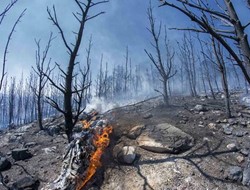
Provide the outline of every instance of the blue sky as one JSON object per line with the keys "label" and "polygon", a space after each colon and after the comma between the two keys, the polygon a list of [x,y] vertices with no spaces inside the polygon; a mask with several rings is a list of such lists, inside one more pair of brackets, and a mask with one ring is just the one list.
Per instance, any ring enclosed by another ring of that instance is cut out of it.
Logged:
{"label": "blue sky", "polygon": [[[36,48],[34,39],[41,39],[41,45],[44,46],[48,38],[51,30],[57,38],[53,41],[50,53],[53,62],[57,62],[62,65],[66,65],[68,59],[65,48],[61,41],[60,37],[57,30],[48,19],[46,10],[47,6],[51,8],[54,3],[58,12],[58,17],[62,27],[65,30],[68,41],[73,41],[73,34],[70,32],[77,28],[77,24],[71,13],[76,7],[72,1],[66,0],[19,0],[15,6],[8,14],[0,28],[1,37],[0,50],[0,59],[2,60],[4,45],[9,32],[15,20],[23,9],[27,8],[26,13],[17,27],[10,45],[7,64],[7,69],[9,76],[20,76],[22,71],[26,75],[29,73],[31,65],[35,64],[35,52]],[[92,11],[105,10],[105,14],[87,23],[80,57],[84,60],[86,44],[92,34],[93,38],[92,65],[99,65],[100,59],[102,52],[104,55],[104,61],[111,65],[118,64],[122,64],[124,60],[126,46],[128,45],[133,64],[139,64],[143,63],[147,64],[148,60],[144,52],[144,48],[150,48],[149,41],[151,37],[146,29],[148,23],[146,11],[150,1],[145,0],[112,0],[108,3],[98,7]],[[152,3],[155,8],[155,16],[160,20],[166,19],[166,23],[169,27],[175,25],[178,14],[172,10],[168,11],[162,8],[158,8],[159,2],[155,1]],[[9,1],[5,0],[1,0],[0,5],[1,8]],[[178,38],[180,35],[173,31],[172,38]]]}
{"label": "blue sky", "polygon": [[[13,9],[11,9],[3,23],[0,27],[0,60],[2,60],[3,52],[3,48],[10,30],[15,20],[23,9],[27,8],[26,13],[17,27],[10,45],[7,64],[7,71],[9,76],[20,76],[22,72],[27,76],[30,71],[31,66],[35,64],[35,54],[36,48],[34,39],[41,39],[43,48],[51,31],[58,37],[53,41],[49,57],[52,57],[52,63],[56,61],[58,63],[65,66],[68,60],[66,50],[61,40],[57,30],[48,19],[46,7],[52,8],[53,3],[56,7],[59,21],[62,27],[65,31],[66,36],[69,42],[73,41],[73,36],[72,31],[78,27],[77,23],[73,17],[72,12],[76,7],[72,0],[19,0]],[[149,0],[110,0],[110,2],[95,9],[92,13],[102,10],[107,13],[87,23],[85,30],[84,38],[79,59],[85,59],[85,49],[91,34],[93,37],[92,63],[94,69],[99,65],[101,54],[104,54],[104,62],[108,62],[111,66],[117,64],[121,64],[125,62],[125,50],[128,45],[133,64],[150,64],[146,55],[144,49],[150,49],[150,41],[151,37],[149,33],[146,29],[148,23],[146,11],[149,4]],[[189,20],[183,15],[173,9],[166,7],[158,8],[159,0],[152,0],[152,3],[155,8],[155,16],[158,21],[162,21],[168,27],[174,27],[191,25]],[[168,35],[170,39],[174,41],[181,38],[182,32],[170,31]],[[249,8],[241,12],[242,19],[247,20],[249,17]],[[237,9],[241,9],[245,7],[244,0],[237,0]],[[9,0],[0,0],[0,9],[1,11]]]}

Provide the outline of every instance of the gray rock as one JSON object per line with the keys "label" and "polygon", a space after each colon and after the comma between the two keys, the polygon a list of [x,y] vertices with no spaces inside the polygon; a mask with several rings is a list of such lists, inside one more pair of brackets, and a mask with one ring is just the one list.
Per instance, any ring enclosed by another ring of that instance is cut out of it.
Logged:
{"label": "gray rock", "polygon": [[12,150],[12,155],[13,159],[17,161],[19,160],[23,160],[28,159],[32,157],[32,154],[27,150],[29,149],[24,148],[26,149],[16,149]]}
{"label": "gray rock", "polygon": [[27,125],[25,125],[20,127],[16,129],[16,131],[22,133],[22,132],[26,132],[32,127],[34,126],[31,124]]}
{"label": "gray rock", "polygon": [[233,181],[238,181],[238,182],[242,180],[242,168],[237,166],[232,166],[228,168],[227,174],[227,178]]}
{"label": "gray rock", "polygon": [[242,117],[244,115],[242,113],[238,113],[237,115],[238,117]]}
{"label": "gray rock", "polygon": [[147,114],[143,116],[144,119],[148,119],[153,117],[153,115],[151,114]]}
{"label": "gray rock", "polygon": [[8,159],[4,157],[0,157],[0,171],[4,171],[10,169],[11,168],[11,164],[9,160]]}
{"label": "gray rock", "polygon": [[14,183],[13,184],[11,188],[11,190],[38,190],[39,184],[40,184],[39,180],[33,178],[29,176],[30,177],[26,177],[22,178],[16,182]]}
{"label": "gray rock", "polygon": [[206,114],[202,111],[198,113],[201,115],[203,115]]}
{"label": "gray rock", "polygon": [[42,130],[38,131],[36,135],[39,136],[43,135],[44,136],[48,135],[48,131],[47,133],[45,130]]}
{"label": "gray rock", "polygon": [[59,135],[62,130],[63,129],[59,126],[61,125],[56,125],[48,127],[47,132],[48,130],[48,134],[52,136]]}
{"label": "gray rock", "polygon": [[199,112],[203,112],[207,111],[206,107],[203,105],[196,105],[194,108],[194,110]]}
{"label": "gray rock", "polygon": [[245,157],[242,155],[238,155],[236,158],[239,163],[243,163],[245,161]]}
{"label": "gray rock", "polygon": [[229,135],[231,135],[233,130],[233,128],[229,127],[223,129],[224,134]]}
{"label": "gray rock", "polygon": [[233,133],[234,135],[238,137],[242,137],[247,134],[248,134],[248,132],[240,130],[235,130]]}
{"label": "gray rock", "polygon": [[13,135],[12,133],[10,137],[9,135],[9,139],[8,139],[10,143],[19,143],[23,141],[23,134],[25,133],[14,133]]}
{"label": "gray rock", "polygon": [[247,122],[245,121],[241,121],[240,124],[241,126],[246,127],[247,127]]}
{"label": "gray rock", "polygon": [[235,125],[239,122],[237,120],[233,118],[229,118],[228,121],[229,124],[231,125]]}
{"label": "gray rock", "polygon": [[232,151],[236,151],[240,149],[238,147],[235,143],[231,143],[226,146],[228,150]]}
{"label": "gray rock", "polygon": [[231,125],[229,124],[224,124],[222,125],[223,133],[227,135],[231,135],[233,132],[233,128],[229,126]]}
{"label": "gray rock", "polygon": [[140,147],[153,152],[163,153],[167,152],[172,153],[179,153],[187,150],[191,148],[194,144],[194,139],[190,135],[175,127],[167,123],[163,123],[155,126],[148,126],[142,131],[141,135],[137,138],[137,142]]}
{"label": "gray rock", "polygon": [[221,119],[221,123],[228,123],[228,120],[226,119],[222,120]]}
{"label": "gray rock", "polygon": [[135,147],[131,146],[124,146],[122,150],[122,157],[124,158],[122,158],[125,163],[129,164],[133,163],[133,162],[135,159],[136,158]]}
{"label": "gray rock", "polygon": [[250,158],[249,156],[243,171],[243,175],[242,184],[246,186],[250,186]]}
{"label": "gray rock", "polygon": [[245,148],[243,148],[239,151],[245,156],[248,156],[249,154],[249,149]]}
{"label": "gray rock", "polygon": [[134,161],[136,157],[135,148],[136,147],[130,146],[123,146],[122,144],[118,144],[114,147],[113,151],[113,155],[118,162],[128,164],[132,164]]}
{"label": "gray rock", "polygon": [[128,132],[127,136],[132,139],[136,139],[141,133],[143,128],[145,128],[145,125],[138,125],[134,127]]}
{"label": "gray rock", "polygon": [[199,121],[199,125],[204,125],[204,122],[203,121]]}
{"label": "gray rock", "polygon": [[38,144],[35,142],[29,142],[25,144],[24,147],[27,148],[36,146]]}
{"label": "gray rock", "polygon": [[231,135],[233,130],[234,129],[227,124],[225,124],[221,127],[223,128],[223,133],[227,135]]}
{"label": "gray rock", "polygon": [[212,130],[216,130],[217,129],[216,126],[218,126],[214,123],[209,123],[207,126],[208,128]]}
{"label": "gray rock", "polygon": [[57,148],[56,146],[52,146],[52,147],[43,148],[42,150],[46,153],[44,154],[50,154],[48,153],[56,152]]}

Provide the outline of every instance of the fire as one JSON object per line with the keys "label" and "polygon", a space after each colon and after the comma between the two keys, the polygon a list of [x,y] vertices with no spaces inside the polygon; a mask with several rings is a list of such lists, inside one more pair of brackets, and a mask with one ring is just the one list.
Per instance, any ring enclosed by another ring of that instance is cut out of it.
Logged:
{"label": "fire", "polygon": [[82,121],[83,126],[83,130],[84,128],[85,130],[90,128],[92,123],[97,119],[98,112],[94,110],[91,110],[93,111],[89,113],[89,117],[90,115],[91,119],[86,119]]}
{"label": "fire", "polygon": [[[77,185],[77,190],[81,190],[92,177],[95,173],[98,168],[101,167],[101,157],[105,149],[109,144],[110,140],[108,135],[112,133],[112,126],[104,126],[104,127],[100,129],[100,133],[96,132],[96,133],[93,139],[93,143],[96,149],[91,155],[90,158],[90,162],[89,167],[88,167],[86,172],[86,176],[84,180],[79,180],[78,184]],[[91,126],[91,122],[89,121],[88,123],[85,119],[83,122],[83,127],[87,129]],[[99,127],[98,128],[97,126],[96,131],[98,131]]]}
{"label": "fire", "polygon": [[86,120],[84,120],[82,121],[83,127],[83,129],[88,129],[91,125],[91,123]]}

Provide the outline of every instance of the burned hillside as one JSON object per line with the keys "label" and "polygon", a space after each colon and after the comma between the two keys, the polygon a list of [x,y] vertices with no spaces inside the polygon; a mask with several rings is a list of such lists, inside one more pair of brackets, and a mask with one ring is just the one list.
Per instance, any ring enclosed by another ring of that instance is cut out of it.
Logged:
{"label": "burned hillside", "polygon": [[17,190],[107,190],[111,189],[122,190],[133,189],[137,190],[168,189],[184,190],[217,189],[250,189],[250,97],[249,93],[250,73],[249,17],[249,1],[224,0],[202,1],[167,0],[161,1],[111,1],[107,0],[39,1],[1,0],[0,5],[0,162],[0,189]]}
{"label": "burned hillside", "polygon": [[[110,135],[110,143],[101,157],[101,165],[85,185],[83,189],[126,189],[130,188],[137,189],[217,189],[248,189],[249,181],[249,126],[250,108],[240,101],[240,94],[234,93],[233,118],[227,119],[222,107],[223,99],[219,98],[215,101],[211,98],[201,97],[197,98],[187,97],[175,97],[171,107],[162,107],[162,99],[158,97],[134,104],[114,109],[100,115],[91,116],[92,128],[104,124],[100,118],[105,118],[113,129]],[[6,164],[1,161],[2,175],[2,183],[13,188],[56,189],[55,185],[59,177],[73,179],[77,173],[72,172],[77,166],[77,161],[68,174],[73,176],[62,175],[63,165],[72,163],[65,156],[69,151],[69,147],[75,149],[70,151],[80,151],[86,149],[86,145],[82,145],[83,149],[67,146],[67,137],[63,131],[63,117],[58,117],[44,120],[45,131],[39,131],[37,122],[15,129],[6,130],[1,133],[1,160],[6,159],[10,162],[11,167],[3,168]],[[86,125],[81,120],[74,129],[77,138],[82,133],[86,132]],[[95,149],[89,145],[89,156],[82,157],[83,163],[88,165]],[[85,166],[81,178],[75,181],[84,181],[87,174],[87,166]],[[57,187],[63,189],[69,188],[65,182],[63,187]],[[14,155],[19,150],[19,159]],[[85,143],[90,142],[85,139]],[[26,157],[27,153],[31,155]]]}

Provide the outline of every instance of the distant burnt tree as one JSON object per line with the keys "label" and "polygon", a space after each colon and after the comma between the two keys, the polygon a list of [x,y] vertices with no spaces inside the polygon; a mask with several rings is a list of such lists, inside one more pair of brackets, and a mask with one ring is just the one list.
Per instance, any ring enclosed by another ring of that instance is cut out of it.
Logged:
{"label": "distant burnt tree", "polygon": [[184,33],[183,39],[182,40],[182,44],[178,43],[179,49],[180,54],[179,57],[182,64],[183,70],[186,75],[187,81],[188,82],[187,86],[189,86],[189,91],[191,92],[191,96],[195,97],[198,93],[197,92],[197,77],[196,54],[194,48],[194,40],[191,36],[190,33]]}
{"label": "distant burnt tree", "polygon": [[168,39],[167,40],[167,36],[166,27],[165,30],[164,42],[165,50],[164,55],[166,55],[166,58],[164,58],[160,44],[161,30],[162,25],[160,24],[158,30],[156,27],[155,23],[155,19],[153,15],[153,10],[151,6],[151,4],[147,12],[150,26],[148,29],[153,38],[153,42],[151,44],[155,51],[156,51],[156,55],[154,56],[149,52],[145,49],[145,51],[147,55],[159,73],[160,77],[160,79],[159,79],[162,83],[162,88],[164,89],[160,90],[156,89],[157,92],[161,93],[164,99],[164,101],[165,105],[169,105],[169,90],[168,85],[169,79],[173,77],[177,72],[177,71],[173,69],[173,64],[175,52],[173,50]]}
{"label": "distant burnt tree", "polygon": [[53,69],[50,68],[50,65],[51,59],[49,59],[47,65],[45,62],[47,61],[47,57],[51,44],[53,37],[52,33],[51,33],[47,44],[43,52],[41,54],[40,41],[41,40],[35,40],[36,46],[37,44],[36,57],[36,66],[32,68],[34,72],[37,76],[37,84],[33,86],[30,86],[36,98],[37,110],[38,124],[40,129],[43,130],[43,126],[42,122],[43,116],[43,109],[42,105],[44,97],[44,88],[48,80],[48,78],[44,76],[50,76],[51,73]]}

